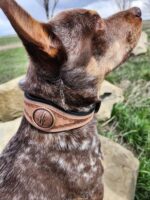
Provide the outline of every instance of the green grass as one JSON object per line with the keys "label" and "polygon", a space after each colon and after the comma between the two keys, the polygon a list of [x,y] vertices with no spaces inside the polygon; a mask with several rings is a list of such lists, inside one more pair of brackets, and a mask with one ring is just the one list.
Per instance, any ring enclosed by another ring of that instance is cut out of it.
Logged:
{"label": "green grass", "polygon": [[123,80],[128,80],[133,81],[133,82],[137,80],[142,79],[149,81],[150,79],[150,49],[147,53],[147,54],[135,57],[131,57],[128,62],[127,62],[124,64],[119,68],[115,71],[110,74],[107,78],[110,82],[116,83],[120,83]]}
{"label": "green grass", "polygon": [[22,48],[15,48],[17,49],[12,49],[4,51],[0,51],[0,84],[10,80],[24,74],[26,72],[27,60],[27,56],[25,50]]}
{"label": "green grass", "polygon": [[[150,194],[150,98],[148,101],[148,98],[146,102],[147,106],[147,107],[143,106],[141,107],[137,107],[131,104],[127,105],[123,104],[118,104],[114,107],[112,115],[113,119],[107,128],[106,130],[105,127],[101,133],[107,137],[109,137],[122,145],[126,146],[128,148],[133,151],[135,155],[139,158],[140,162],[140,167],[139,174],[136,191],[136,195],[135,199],[138,200],[149,200]],[[115,131],[111,131],[109,130],[113,130],[114,125],[115,127]]]}
{"label": "green grass", "polygon": [[115,84],[120,84],[124,80],[129,80],[130,84],[125,91],[125,99],[124,103],[118,104],[114,106],[112,114],[112,118],[108,124],[105,121],[105,127],[101,123],[97,124],[101,134],[105,136],[110,138],[131,150],[140,161],[140,166],[139,175],[137,183],[136,194],[135,200],[150,200],[150,48],[147,54],[135,57],[131,57],[128,61],[115,71],[110,74],[107,78],[109,81]]}
{"label": "green grass", "polygon": [[0,46],[3,46],[13,44],[20,42],[20,39],[16,36],[10,36],[6,37],[0,37]]}

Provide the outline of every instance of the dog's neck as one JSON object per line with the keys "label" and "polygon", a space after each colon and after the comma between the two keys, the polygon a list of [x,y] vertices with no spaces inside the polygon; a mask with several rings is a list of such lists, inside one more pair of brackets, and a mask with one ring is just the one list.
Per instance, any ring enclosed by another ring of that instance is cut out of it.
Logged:
{"label": "dog's neck", "polygon": [[[19,130],[18,133],[22,133],[24,138],[25,137],[29,137],[34,144],[39,145],[39,143],[44,146],[42,147],[45,148],[54,148],[57,150],[59,149],[64,150],[68,149],[73,150],[78,150],[83,151],[89,149],[94,148],[94,144],[98,137],[97,134],[96,121],[95,117],[87,124],[84,126],[80,128],[74,129],[69,131],[65,131],[53,134],[44,134],[44,132],[39,130],[31,125],[27,120],[26,120],[24,116]],[[43,82],[42,77],[40,79],[38,76],[34,75],[34,71],[29,69],[26,80],[25,81],[22,85],[23,90],[25,90],[31,94],[37,96],[41,97],[48,100],[50,99],[52,101],[63,108],[68,110],[73,108],[75,108],[68,105],[64,98],[66,94],[60,94],[66,92],[66,87],[63,82],[60,89],[60,80],[55,81],[55,84],[51,83],[51,84]],[[82,111],[86,112],[94,105],[92,104],[91,103],[91,107],[84,106],[79,107],[75,110],[81,112]],[[91,144],[93,144],[93,147],[91,147]]]}
{"label": "dog's neck", "polygon": [[[97,92],[94,86],[95,80],[90,78],[85,80],[85,77],[83,73],[78,73],[79,75],[77,77],[80,83],[76,84],[82,87],[83,84],[83,88],[70,88],[67,83],[70,82],[74,84],[74,80],[73,78],[76,72],[72,70],[68,73],[74,73],[69,76],[65,71],[62,79],[61,76],[58,80],[52,79],[48,77],[46,82],[46,75],[48,74],[43,74],[44,70],[42,69],[40,72],[40,66],[35,66],[35,64],[30,63],[30,64],[25,81],[22,85],[22,90],[26,91],[32,95],[40,97],[45,99],[50,100],[59,106],[66,110],[72,110],[76,112],[88,112],[93,106],[98,98],[97,97]],[[65,140],[66,146],[68,142],[65,138],[69,138],[74,144],[77,137],[81,139],[78,139],[79,146],[83,146],[84,141],[82,141],[83,135],[85,133],[85,138],[89,140],[90,144],[93,136],[93,135],[97,135],[96,126],[96,121],[94,118],[91,122],[84,126],[73,130],[60,133],[58,137],[63,139],[61,140]],[[28,121],[24,119],[21,126],[24,126],[27,134],[35,136],[32,138],[39,140],[39,137],[49,138],[47,143],[51,143],[51,140],[54,140],[59,146],[60,141],[59,139],[55,140],[58,134],[43,134],[43,132],[31,126],[31,125]],[[92,88],[93,89],[89,90],[90,83]],[[43,139],[43,142],[46,143],[46,139]],[[66,75],[68,77],[63,77]],[[87,86],[87,81],[89,85]],[[71,147],[74,148],[76,147]]]}
{"label": "dog's neck", "polygon": [[[23,90],[26,91],[32,95],[43,98],[43,99],[52,101],[54,103],[61,107],[65,110],[71,111],[72,110],[76,112],[87,112],[93,108],[93,106],[98,100],[95,89],[93,88],[91,92],[91,90],[83,89],[73,89],[66,84],[61,77],[59,79],[47,78],[47,80],[41,75],[42,76],[37,75],[36,68],[37,67],[30,66],[27,74],[25,82],[22,87]],[[86,97],[82,96],[85,92]],[[79,79],[80,81],[80,76]]]}

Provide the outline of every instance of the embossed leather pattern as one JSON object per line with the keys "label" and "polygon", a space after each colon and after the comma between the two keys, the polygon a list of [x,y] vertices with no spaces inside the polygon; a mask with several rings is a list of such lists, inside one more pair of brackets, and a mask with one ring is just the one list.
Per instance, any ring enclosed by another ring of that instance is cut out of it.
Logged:
{"label": "embossed leather pattern", "polygon": [[91,113],[85,116],[78,116],[66,113],[56,108],[51,105],[47,105],[47,104],[35,101],[33,101],[25,97],[24,100],[24,114],[29,123],[33,126],[42,131],[49,133],[53,133],[65,131],[70,130],[84,126],[92,120],[94,115],[94,111]]}

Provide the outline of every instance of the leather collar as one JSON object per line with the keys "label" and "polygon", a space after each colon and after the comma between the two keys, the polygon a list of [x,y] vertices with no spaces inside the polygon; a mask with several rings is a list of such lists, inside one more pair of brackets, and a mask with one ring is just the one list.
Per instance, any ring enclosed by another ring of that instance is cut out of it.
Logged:
{"label": "leather collar", "polygon": [[61,132],[74,129],[79,128],[85,125],[90,122],[93,118],[94,117],[94,113],[98,111],[100,106],[100,101],[96,104],[94,105],[92,109],[87,112],[81,112],[67,111],[52,102],[29,94],[30,93],[25,93],[24,100],[24,114],[27,120],[31,125],[44,132],[48,133],[52,133]]}

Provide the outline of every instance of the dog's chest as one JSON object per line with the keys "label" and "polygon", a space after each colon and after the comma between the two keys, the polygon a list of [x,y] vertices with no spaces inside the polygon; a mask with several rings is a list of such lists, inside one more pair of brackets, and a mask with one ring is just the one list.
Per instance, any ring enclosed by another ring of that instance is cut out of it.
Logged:
{"label": "dog's chest", "polygon": [[85,188],[91,184],[92,184],[93,180],[97,181],[96,180],[96,178],[99,172],[100,164],[100,159],[99,157],[94,155],[90,152],[86,152],[82,153],[78,152],[73,152],[70,154],[58,155],[58,154],[51,157],[51,161],[52,165],[54,165],[56,169],[57,170],[62,172],[62,174],[66,174],[65,175],[66,180],[70,185],[71,188],[73,184],[73,187],[80,188]]}
{"label": "dog's chest", "polygon": [[[72,143],[75,148],[76,147],[73,151],[73,146],[71,151],[65,151],[51,152],[49,155],[49,164],[52,168],[52,169],[56,176],[62,178],[65,183],[70,190],[79,190],[77,191],[83,190],[83,191],[88,189],[89,188],[93,188],[96,183],[97,183],[98,179],[98,177],[101,177],[102,173],[102,168],[100,159],[101,159],[100,143],[96,136],[94,136],[90,139],[88,138],[84,140],[83,141],[79,146],[74,142],[76,141],[71,140],[70,148],[71,150]],[[60,141],[60,146],[65,146],[65,142],[63,145],[63,140]]]}
{"label": "dog's chest", "polygon": [[[99,188],[101,183],[100,178],[102,174],[102,168],[100,159],[100,155],[98,152],[99,144],[93,143],[93,148],[87,150],[87,141],[86,144],[84,142],[83,146],[80,146],[81,149],[69,151],[53,151],[49,152],[46,156],[33,153],[34,156],[30,157],[28,154],[23,156],[18,159],[20,167],[24,170],[21,174],[24,176],[19,178],[24,181],[28,191],[31,186],[32,188],[32,194],[37,194],[36,187],[39,187],[40,195],[46,196],[47,199],[49,195],[57,196],[56,200],[57,199],[74,200],[78,197],[83,200],[85,199],[89,199],[89,196],[98,184]],[[30,183],[29,188],[26,182]],[[31,161],[32,159],[32,167],[31,165]],[[31,160],[27,160],[30,158]],[[36,186],[35,188],[32,186]]]}
{"label": "dog's chest", "polygon": [[92,152],[84,152],[83,154],[78,152],[76,152],[69,154],[65,153],[60,155],[59,154],[51,155],[50,168],[49,178],[52,179],[53,176],[53,186],[51,185],[52,192],[55,189],[59,195],[62,197],[59,199],[72,200],[76,200],[76,197],[81,200],[85,200],[92,199],[91,197],[97,188],[100,188],[101,184],[100,178],[101,178],[103,172],[100,159],[97,155],[96,157]]}

